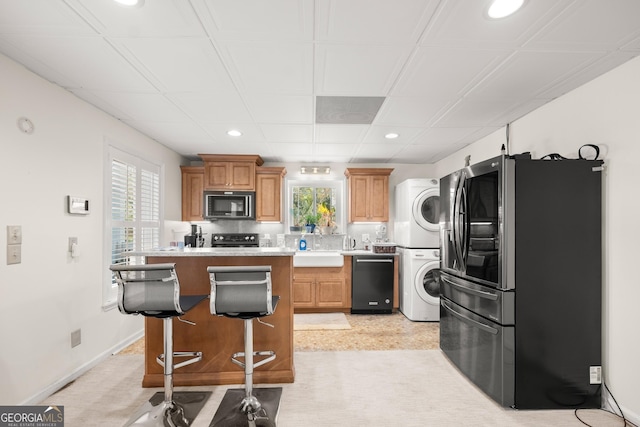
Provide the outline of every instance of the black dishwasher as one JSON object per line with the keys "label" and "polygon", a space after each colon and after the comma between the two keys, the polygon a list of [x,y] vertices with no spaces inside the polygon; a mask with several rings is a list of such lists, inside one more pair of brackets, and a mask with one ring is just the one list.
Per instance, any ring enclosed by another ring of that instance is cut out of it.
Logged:
{"label": "black dishwasher", "polygon": [[352,257],[352,314],[388,314],[392,312],[393,306],[394,268],[395,256],[383,255],[357,255]]}

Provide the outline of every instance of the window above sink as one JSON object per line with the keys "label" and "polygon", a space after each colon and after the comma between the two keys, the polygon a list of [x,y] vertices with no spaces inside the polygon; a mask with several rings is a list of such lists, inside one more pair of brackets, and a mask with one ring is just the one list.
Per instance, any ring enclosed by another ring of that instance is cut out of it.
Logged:
{"label": "window above sink", "polygon": [[286,189],[287,193],[286,206],[286,227],[301,226],[304,233],[305,217],[309,215],[317,215],[321,218],[318,225],[324,226],[331,225],[337,226],[334,232],[344,232],[346,225],[346,205],[344,201],[344,180],[328,179],[323,180],[315,179],[311,180],[297,179],[287,180]]}

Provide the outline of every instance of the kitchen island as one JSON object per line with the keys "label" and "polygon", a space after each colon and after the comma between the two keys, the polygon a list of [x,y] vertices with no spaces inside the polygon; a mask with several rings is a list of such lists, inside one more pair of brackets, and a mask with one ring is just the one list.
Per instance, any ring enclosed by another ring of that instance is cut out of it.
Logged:
{"label": "kitchen island", "polygon": [[[255,369],[254,376],[255,383],[290,383],[294,381],[293,340],[292,259],[294,251],[282,248],[196,248],[183,250],[136,252],[127,255],[144,256],[146,264],[175,263],[182,295],[210,295],[210,284],[207,266],[231,266],[270,265],[272,270],[272,293],[280,297],[275,313],[262,319],[266,323],[273,324],[273,328],[254,321],[254,347],[256,351],[273,350],[276,354],[275,360]],[[209,299],[205,299],[181,318],[197,324],[191,325],[174,318],[173,329],[174,351],[201,351],[203,355],[202,361],[174,370],[174,384],[178,386],[240,384],[244,382],[244,371],[231,362],[231,354],[244,350],[243,321],[210,314]],[[163,351],[163,328],[161,319],[146,317],[145,322],[145,370],[142,383],[143,387],[162,387],[164,380],[163,369],[155,360]]]}

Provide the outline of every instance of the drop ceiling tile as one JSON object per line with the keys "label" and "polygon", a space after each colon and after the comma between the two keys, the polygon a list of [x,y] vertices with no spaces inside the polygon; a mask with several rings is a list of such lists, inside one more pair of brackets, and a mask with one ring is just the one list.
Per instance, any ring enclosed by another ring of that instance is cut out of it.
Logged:
{"label": "drop ceiling tile", "polygon": [[221,94],[236,93],[235,88],[215,50],[207,38],[130,38],[118,40],[131,62],[138,64],[139,68],[151,79],[158,82],[162,87],[163,91],[172,92],[213,92]]}
{"label": "drop ceiling tile", "polygon": [[307,161],[312,161],[311,157],[313,152],[313,143],[279,143],[271,142],[267,144],[271,149],[274,156],[286,158],[290,158],[292,157],[305,159]]}
{"label": "drop ceiling tile", "polygon": [[523,99],[533,97],[565,79],[582,68],[596,61],[603,55],[599,52],[553,52],[531,51],[519,51],[513,55],[483,81],[469,91],[465,96],[486,98],[493,97],[505,97]]}
{"label": "drop ceiling tile", "polygon": [[[205,123],[201,125],[212,137],[217,142],[226,145],[245,144],[250,143],[265,142],[266,140],[260,128],[256,125],[249,123],[236,123],[230,122],[223,124],[211,124]],[[227,131],[232,130],[230,129],[239,130],[243,134],[239,137],[235,137],[227,135]]]}
{"label": "drop ceiling tile", "polygon": [[199,148],[209,147],[213,148],[212,139],[205,131],[196,124],[192,122],[175,123],[171,122],[137,121],[124,121],[129,125],[166,146],[185,155],[192,155],[204,152],[211,152],[199,150]]}
{"label": "drop ceiling tile", "polygon": [[640,2],[615,0],[608,1],[596,0],[581,0],[574,3],[554,19],[525,46],[529,48],[603,50],[616,50],[618,46],[636,38],[639,34],[638,27],[638,22],[640,15]]}
{"label": "drop ceiling tile", "polygon": [[316,68],[315,89],[317,95],[383,96],[387,94],[400,72],[411,52],[412,46],[355,45],[335,45],[323,44],[316,47]]}
{"label": "drop ceiling tile", "polygon": [[313,43],[271,43],[255,42],[253,43],[233,43],[225,44],[221,49],[229,69],[241,92],[270,93],[294,95],[311,94],[313,87]]}
{"label": "drop ceiling tile", "polygon": [[265,152],[265,157],[272,155],[270,149],[270,148],[267,144],[258,142],[229,144],[221,144],[216,141],[216,144],[211,146],[207,152],[210,153],[214,152],[217,154],[254,154],[258,153],[262,156]]}
{"label": "drop ceiling tile", "polygon": [[122,112],[133,121],[155,121],[178,122],[189,122],[190,118],[186,115],[169,100],[161,94],[151,93],[136,93],[130,92],[126,93],[98,91],[93,91],[94,95],[100,98],[117,110]]}
{"label": "drop ceiling tile", "polygon": [[314,144],[313,151],[313,161],[320,161],[319,158],[334,157],[352,157],[356,152],[358,148],[358,144],[338,144],[333,143],[329,144]]}
{"label": "drop ceiling tile", "polygon": [[[406,144],[413,140],[418,135],[425,129],[420,127],[381,126],[373,125],[370,129],[363,141],[364,144]],[[394,139],[388,139],[384,136],[389,133],[396,133],[400,136]]]}
{"label": "drop ceiling tile", "polygon": [[469,144],[463,143],[434,143],[436,144],[424,145],[408,145],[404,147],[391,159],[393,162],[415,164],[428,164],[433,163],[459,150]]}
{"label": "drop ceiling tile", "polygon": [[314,2],[310,0],[271,0],[267,2],[260,0],[245,0],[241,2],[221,0],[197,0],[193,3],[205,25],[216,40],[226,41],[255,40],[261,41],[270,40],[286,40],[311,41],[313,33],[313,12]]}
{"label": "drop ceiling tile", "polygon": [[499,49],[475,49],[455,48],[419,47],[411,59],[393,91],[393,96],[422,96],[439,99],[458,98],[473,84],[481,80],[494,68],[508,57],[508,51]]}
{"label": "drop ceiling tile", "polygon": [[388,144],[360,144],[356,154],[358,158],[365,159],[373,163],[378,162],[386,162],[399,152],[405,146],[402,144],[386,143]]}
{"label": "drop ceiling tile", "polygon": [[82,88],[74,88],[69,90],[79,98],[99,109],[116,118],[119,120],[127,122],[133,119],[123,111],[110,104],[100,97],[93,92]]}
{"label": "drop ceiling tile", "polygon": [[162,1],[154,0],[146,1],[142,7],[126,7],[110,0],[66,0],[83,18],[103,34],[119,37],[192,36],[204,36],[205,32],[188,2],[180,1]]}
{"label": "drop ceiling tile", "polygon": [[328,143],[332,142],[343,143],[356,143],[362,140],[370,127],[370,125],[342,125],[318,124],[315,127],[315,142],[322,143]]}
{"label": "drop ceiling tile", "polygon": [[415,145],[441,145],[454,143],[463,140],[476,132],[482,128],[476,127],[453,127],[449,128],[441,127],[432,127],[427,129],[413,140],[410,144]]}
{"label": "drop ceiling tile", "polygon": [[397,3],[384,0],[352,0],[348,1],[336,0],[322,0],[317,2],[317,15],[318,39],[322,41],[355,42],[415,43],[420,36],[438,4],[437,0],[403,0],[400,8]]}
{"label": "drop ceiling tile", "polygon": [[184,111],[194,119],[203,123],[226,123],[230,122],[243,123],[248,123],[253,121],[241,97],[237,94],[228,93],[223,96],[216,93],[198,92],[190,92],[188,93],[173,93],[167,94],[168,98],[173,100]]}
{"label": "drop ceiling tile", "polygon": [[86,24],[84,20],[65,3],[48,0],[10,1],[4,0],[1,5],[0,22],[0,34],[48,35],[95,35],[96,31]]}
{"label": "drop ceiling tile", "polygon": [[260,127],[268,142],[313,142],[313,125],[288,125],[266,124],[261,124]]}
{"label": "drop ceiling tile", "polygon": [[313,98],[310,96],[279,96],[259,95],[251,96],[247,95],[246,98],[252,116],[258,123],[303,124],[311,124],[313,119]]}
{"label": "drop ceiling tile", "polygon": [[[110,44],[100,37],[16,36],[3,36],[3,39],[22,51],[26,55],[33,59],[27,62],[35,72],[40,72],[51,80],[54,77],[63,76],[63,81],[53,80],[53,82],[67,88],[80,88],[119,91],[155,91],[152,85],[126,61]],[[54,76],[47,74],[46,69],[52,69]]]}
{"label": "drop ceiling tile", "polygon": [[556,98],[609,71],[621,65],[634,57],[638,56],[640,52],[626,51],[616,51],[600,58],[596,61],[580,70],[576,70],[570,77],[563,80],[552,86],[548,89],[538,94],[538,97],[547,99]]}
{"label": "drop ceiling tile", "polygon": [[375,125],[383,125],[387,126],[391,125],[422,126],[426,125],[435,119],[443,109],[444,110],[451,102],[446,100],[441,100],[425,97],[401,97],[391,96],[386,100],[374,122]]}
{"label": "drop ceiling tile", "polygon": [[421,44],[451,47],[456,46],[461,47],[518,48],[555,16],[571,4],[574,0],[542,0],[528,1],[522,9],[507,19],[494,20],[487,17],[486,13],[489,5],[489,1],[445,0],[437,15],[420,41]]}
{"label": "drop ceiling tile", "polygon": [[[497,118],[503,116],[505,111],[509,111],[520,103],[512,98],[486,98],[478,97],[476,98],[464,98],[438,118],[434,125],[440,127],[475,127],[494,126]],[[507,123],[500,123],[497,125],[503,125]]]}

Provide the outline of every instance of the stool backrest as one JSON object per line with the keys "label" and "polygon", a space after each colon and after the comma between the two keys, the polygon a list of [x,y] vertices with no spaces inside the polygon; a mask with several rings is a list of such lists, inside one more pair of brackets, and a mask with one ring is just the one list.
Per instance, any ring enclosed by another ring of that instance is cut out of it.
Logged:
{"label": "stool backrest", "polygon": [[110,268],[114,273],[118,288],[118,307],[121,312],[127,314],[140,314],[155,317],[163,317],[176,316],[184,314],[180,304],[180,288],[174,262],[163,264],[129,265],[113,264]]}
{"label": "stool backrest", "polygon": [[230,267],[208,267],[207,271],[210,276],[211,291],[210,300],[210,312],[215,315],[244,316],[260,316],[271,315],[274,311],[272,295],[271,266],[232,266]]}

